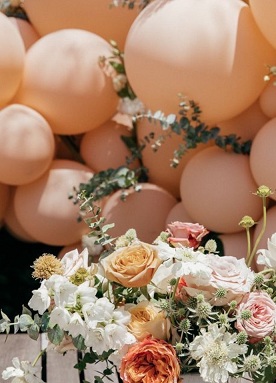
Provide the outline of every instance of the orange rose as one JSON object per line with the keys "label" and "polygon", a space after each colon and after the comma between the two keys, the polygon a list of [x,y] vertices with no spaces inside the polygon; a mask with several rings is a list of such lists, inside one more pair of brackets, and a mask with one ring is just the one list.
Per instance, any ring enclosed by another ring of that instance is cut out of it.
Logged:
{"label": "orange rose", "polygon": [[165,316],[164,312],[160,311],[160,309],[153,304],[147,301],[143,301],[129,308],[125,307],[131,314],[131,319],[128,325],[129,330],[136,338],[139,341],[143,340],[147,336],[151,335],[155,338],[166,340],[168,337],[169,328],[169,324],[168,320]]}
{"label": "orange rose", "polygon": [[120,248],[112,253],[101,261],[102,265],[104,269],[106,278],[110,280],[118,283],[126,287],[141,287],[147,285],[151,280],[155,272],[161,263],[161,260],[159,259],[157,250],[155,250],[153,246],[142,242],[134,243],[127,247]]}
{"label": "orange rose", "polygon": [[176,353],[173,346],[164,341],[148,337],[142,341],[132,346],[122,360],[120,371],[120,376],[124,383],[177,383],[180,373],[180,368]]}

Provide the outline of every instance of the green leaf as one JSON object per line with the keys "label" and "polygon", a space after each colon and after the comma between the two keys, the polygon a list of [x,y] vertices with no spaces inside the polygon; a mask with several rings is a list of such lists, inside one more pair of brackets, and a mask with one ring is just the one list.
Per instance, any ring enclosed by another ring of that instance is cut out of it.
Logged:
{"label": "green leaf", "polygon": [[28,328],[32,326],[34,322],[34,321],[30,315],[26,314],[22,314],[19,318],[19,326],[20,330],[24,332],[28,330]]}
{"label": "green leaf", "polygon": [[41,320],[41,328],[42,332],[45,332],[49,329],[48,328],[50,317],[49,313],[46,312],[42,315]]}
{"label": "green leaf", "polygon": [[79,350],[85,350],[86,348],[84,340],[84,338],[80,335],[72,339],[74,346]]}
{"label": "green leaf", "polygon": [[23,305],[22,306],[22,314],[26,314],[32,317],[32,313],[28,308]]}
{"label": "green leaf", "polygon": [[7,322],[11,322],[8,316],[1,310],[1,315],[3,319]]}
{"label": "green leaf", "polygon": [[30,338],[34,340],[37,340],[39,336],[39,327],[36,323],[32,323],[34,324],[29,328],[28,328],[27,332]]}
{"label": "green leaf", "polygon": [[53,343],[55,345],[59,345],[61,342],[64,336],[64,331],[57,325],[55,325],[52,329],[48,329],[48,337],[51,343]]}

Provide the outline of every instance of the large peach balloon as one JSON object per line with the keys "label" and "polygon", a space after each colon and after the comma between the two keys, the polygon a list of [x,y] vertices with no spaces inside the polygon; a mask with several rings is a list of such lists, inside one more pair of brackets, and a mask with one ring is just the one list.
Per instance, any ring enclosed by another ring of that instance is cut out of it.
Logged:
{"label": "large peach balloon", "polygon": [[275,22],[275,18],[276,6],[275,1],[271,0],[249,0],[249,4],[252,11],[253,16],[260,30],[263,34],[269,43],[276,49],[276,39]]}
{"label": "large peach balloon", "polygon": [[23,105],[17,104],[13,104],[3,108],[0,112],[0,182],[12,185],[20,185],[29,183],[40,177],[49,167],[53,159],[55,148],[55,142],[53,133],[47,121],[39,113],[32,109]]}
{"label": "large peach balloon", "polygon": [[192,223],[193,221],[187,212],[183,205],[181,201],[172,207],[172,208],[169,212],[167,217],[166,220],[166,226],[171,223],[175,221],[186,222],[190,222]]}
{"label": "large peach balloon", "polygon": [[245,230],[241,232],[227,234],[223,234],[219,235],[219,239],[221,240],[223,245],[224,255],[229,256],[233,256],[239,259],[246,258],[248,246],[247,248],[247,237],[246,235]]}
{"label": "large peach balloon", "polygon": [[202,119],[209,124],[229,119],[240,113],[251,105],[258,97],[265,86],[263,78],[267,70],[265,64],[272,64],[276,58],[276,52],[264,38],[256,25],[249,6],[240,0],[204,0],[200,1],[188,0],[156,0],[146,7],[140,14],[133,23],[128,34],[125,49],[125,62],[128,78],[138,97],[153,111],[161,110],[166,113],[174,113],[178,110],[177,106],[178,102],[177,96],[180,91],[187,98],[197,102],[203,112]]}
{"label": "large peach balloon", "polygon": [[111,79],[99,65],[99,56],[105,56],[109,57],[111,53],[110,46],[106,41],[99,36],[87,31],[75,29],[67,29],[51,33],[41,38],[26,52],[26,60],[24,73],[21,85],[16,97],[16,102],[32,107],[42,114],[47,120],[56,134],[65,134],[69,135],[83,133],[96,127],[112,117],[116,110],[118,98],[114,90]]}
{"label": "large peach balloon", "polygon": [[[266,185],[275,191],[276,187],[276,176],[274,167],[276,159],[275,145],[276,139],[276,117],[265,124],[258,133],[254,139],[252,143],[251,151],[250,156],[250,165],[251,171],[256,183],[259,185]],[[272,193],[271,198],[276,201],[276,195]]]}
{"label": "large peach balloon", "polygon": [[93,175],[91,169],[77,162],[66,160],[54,160],[49,171],[37,180],[31,183],[17,187],[14,200],[14,206],[16,215],[19,222],[28,234],[40,242],[51,245],[62,246],[70,245],[79,241],[84,233],[89,231],[88,225],[84,221],[80,222],[77,221],[79,210],[78,205],[73,204],[72,200],[68,198],[73,191],[74,187],[78,188],[80,183],[86,183]]}
{"label": "large peach balloon", "polygon": [[16,238],[21,241],[28,242],[36,242],[36,240],[29,235],[24,229],[20,223],[19,223],[15,213],[14,204],[14,197],[16,189],[16,187],[12,188],[11,189],[11,194],[8,207],[7,207],[4,218],[4,225],[7,231],[15,238]]}
{"label": "large peach balloon", "polygon": [[224,234],[238,232],[245,229],[238,225],[243,216],[249,215],[256,221],[260,218],[262,211],[259,199],[251,193],[257,191],[257,186],[250,171],[248,156],[224,151],[217,147],[212,147],[203,150],[191,159],[186,166],[182,174],[180,186],[182,202],[185,208],[194,221],[204,225],[208,229],[212,231]]}
{"label": "large peach balloon", "polygon": [[250,107],[237,116],[229,120],[222,122],[218,124],[221,130],[221,134],[225,135],[234,134],[241,138],[242,141],[252,140],[258,132],[262,127],[269,119],[262,110],[260,106],[259,99],[253,103]]}
{"label": "large peach balloon", "polygon": [[10,188],[8,185],[0,183],[0,228],[2,225],[3,219],[5,214],[8,207],[9,202],[10,198]]}
{"label": "large peach balloon", "polygon": [[1,90],[0,95],[0,107],[2,107],[8,103],[14,96],[19,86],[22,76],[24,67],[25,55],[25,49],[22,38],[9,20],[9,18],[0,12],[0,44],[2,53],[0,59],[0,86]]}
{"label": "large peach balloon", "polygon": [[268,118],[272,118],[276,117],[276,104],[275,100],[276,96],[276,89],[275,80],[273,77],[261,94],[259,100],[260,107],[263,112]]}
{"label": "large peach balloon", "polygon": [[131,133],[127,127],[111,120],[85,134],[84,135],[81,141],[80,150],[81,155],[86,164],[94,170],[98,172],[110,168],[116,168],[123,165],[126,165],[127,161],[127,157],[131,156],[130,151],[124,143],[121,136],[126,136],[130,137]]}
{"label": "large peach balloon", "polygon": [[13,17],[9,17],[10,22],[11,21],[18,31],[23,41],[26,50],[28,50],[40,37],[36,30],[34,28],[31,23],[26,20],[19,18]]}
{"label": "large peach balloon", "polygon": [[178,202],[169,192],[155,185],[148,183],[144,184],[141,184],[142,189],[139,193],[132,190],[129,191],[126,201],[121,200],[121,192],[120,190],[116,192],[108,198],[102,210],[102,216],[106,218],[106,223],[115,223],[115,227],[109,231],[112,236],[118,236],[123,234],[130,228],[136,229],[139,239],[151,243],[166,227],[166,219],[173,206]]}
{"label": "large peach balloon", "polygon": [[[157,185],[165,189],[179,199],[180,193],[179,186],[181,175],[186,164],[194,155],[206,147],[206,144],[199,144],[196,148],[188,150],[182,158],[176,168],[171,167],[174,155],[174,151],[178,149],[179,145],[183,144],[183,139],[181,136],[174,133],[169,133],[168,130],[164,130],[157,124],[150,123],[147,119],[142,119],[137,126],[137,135],[139,143],[146,142],[145,147],[142,152],[142,158],[143,164],[148,170],[149,183],[150,182]],[[167,136],[157,151],[153,151],[152,145],[156,141],[162,136]],[[154,135],[154,139],[147,143],[145,137],[148,137],[152,132]]]}
{"label": "large peach balloon", "polygon": [[97,34],[107,40],[114,39],[119,45],[123,49],[126,36],[131,25],[138,13],[138,8],[130,10],[126,7],[110,7],[112,0],[94,0],[90,1],[84,0],[80,0],[76,1],[72,0],[24,0],[24,8],[28,15],[29,19],[41,36],[57,30],[72,28],[83,29]]}

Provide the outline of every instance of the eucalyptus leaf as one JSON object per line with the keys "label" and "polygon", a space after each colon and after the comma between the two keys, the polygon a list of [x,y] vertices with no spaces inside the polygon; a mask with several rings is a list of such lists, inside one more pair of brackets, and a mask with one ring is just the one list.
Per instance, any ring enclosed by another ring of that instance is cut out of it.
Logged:
{"label": "eucalyptus leaf", "polygon": [[28,328],[32,326],[34,322],[34,321],[30,315],[26,314],[21,314],[19,318],[19,325],[20,331],[24,332],[28,330]]}
{"label": "eucalyptus leaf", "polygon": [[53,343],[55,345],[59,345],[63,339],[64,335],[64,331],[57,325],[55,325],[52,329],[48,329],[48,337],[51,343]]}

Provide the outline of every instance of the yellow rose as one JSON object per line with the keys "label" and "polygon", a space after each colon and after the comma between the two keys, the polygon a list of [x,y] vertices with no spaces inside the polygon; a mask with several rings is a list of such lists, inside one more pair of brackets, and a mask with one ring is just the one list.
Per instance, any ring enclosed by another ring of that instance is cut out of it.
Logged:
{"label": "yellow rose", "polygon": [[130,245],[127,247],[120,248],[112,253],[101,261],[107,279],[118,283],[126,287],[141,287],[147,285],[151,280],[155,272],[161,263],[161,260],[159,259],[157,250],[151,245],[142,242],[138,242]]}
{"label": "yellow rose", "polygon": [[128,310],[131,314],[131,319],[128,325],[129,330],[136,338],[139,341],[143,340],[147,336],[151,335],[155,338],[166,340],[168,339],[169,323],[165,315],[166,314],[153,304],[147,301],[143,301],[136,305],[132,305],[128,308],[126,305],[127,312]]}

